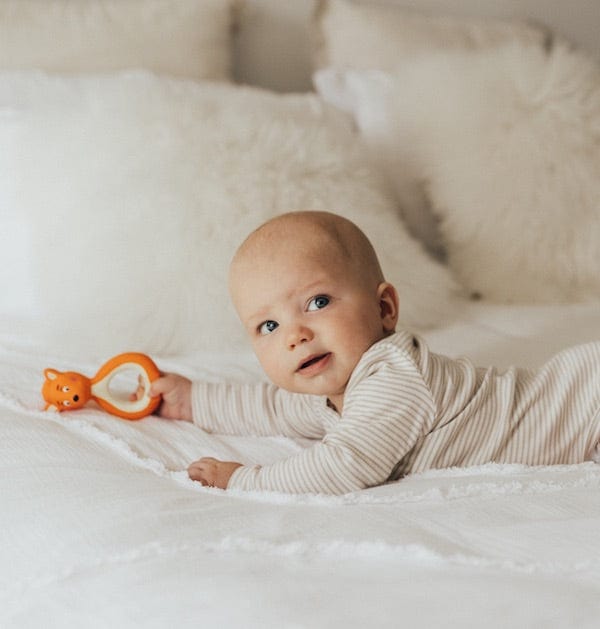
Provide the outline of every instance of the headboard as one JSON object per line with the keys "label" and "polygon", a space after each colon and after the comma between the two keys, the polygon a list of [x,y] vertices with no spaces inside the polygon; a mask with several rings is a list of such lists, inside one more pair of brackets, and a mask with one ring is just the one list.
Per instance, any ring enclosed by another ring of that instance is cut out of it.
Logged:
{"label": "headboard", "polygon": [[[318,0],[245,0],[236,39],[236,77],[238,81],[285,92],[311,90],[310,22]],[[526,18],[543,24],[575,44],[587,49],[600,59],[600,0],[496,0],[360,0],[364,2],[391,3],[424,11],[458,15],[486,16],[508,18]]]}

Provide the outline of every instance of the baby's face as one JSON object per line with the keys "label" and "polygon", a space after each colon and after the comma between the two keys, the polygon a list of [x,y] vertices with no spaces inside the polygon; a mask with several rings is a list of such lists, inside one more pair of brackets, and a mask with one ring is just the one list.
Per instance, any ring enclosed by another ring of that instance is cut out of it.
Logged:
{"label": "baby's face", "polygon": [[238,264],[232,272],[231,281],[232,297],[239,315],[251,339],[255,352],[267,375],[276,385],[294,392],[327,396],[339,411],[342,407],[344,391],[351,374],[362,355],[370,346],[390,332],[382,321],[378,286],[355,280],[345,268],[330,257],[287,252],[283,254],[253,256],[250,264]]}

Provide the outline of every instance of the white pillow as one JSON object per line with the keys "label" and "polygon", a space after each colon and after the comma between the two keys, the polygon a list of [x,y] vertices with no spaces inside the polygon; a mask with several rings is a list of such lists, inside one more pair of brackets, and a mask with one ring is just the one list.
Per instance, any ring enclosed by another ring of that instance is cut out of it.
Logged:
{"label": "white pillow", "polygon": [[377,71],[356,72],[339,70],[335,68],[325,68],[313,74],[313,83],[320,96],[327,102],[353,116],[366,149],[366,155],[374,166],[385,175],[395,195],[400,212],[409,230],[435,258],[445,261],[446,253],[437,218],[433,214],[424,187],[422,170],[414,158],[414,154],[407,142],[401,141],[395,132],[387,110],[389,104],[386,89],[392,81],[385,72]]}
{"label": "white pillow", "polygon": [[232,0],[0,0],[0,70],[40,69],[63,73],[91,72],[138,68],[175,76],[197,79],[229,79],[231,75],[231,52]]}
{"label": "white pillow", "polygon": [[319,81],[357,114],[358,124],[373,146],[379,146],[383,156],[393,156],[386,165],[401,179],[405,177],[405,164],[425,182],[429,199],[439,219],[450,266],[469,291],[497,301],[534,302],[583,300],[600,297],[600,70],[592,60],[563,43],[557,43],[549,54],[533,47],[512,46],[476,53],[432,54],[413,61],[393,76],[380,73],[324,73]]}
{"label": "white pillow", "polygon": [[506,20],[431,14],[389,4],[350,0],[321,0],[315,23],[315,64],[317,68],[334,67],[349,69],[371,69],[392,70],[406,62],[408,57],[437,50],[461,50],[476,49],[514,42],[543,46],[549,35],[547,30],[521,20]]}
{"label": "white pillow", "polygon": [[22,221],[20,233],[28,235],[38,323],[34,336],[44,347],[76,357],[105,356],[130,349],[162,354],[199,350],[237,349],[244,335],[229,303],[226,284],[227,268],[232,253],[251,229],[278,213],[298,209],[324,209],[343,214],[358,223],[372,239],[379,252],[384,270],[400,291],[403,323],[425,327],[447,319],[452,306],[453,282],[448,270],[431,260],[405,230],[381,177],[367,167],[348,117],[325,105],[314,95],[282,95],[224,84],[193,83],[138,73],[118,76],[65,78],[25,73],[0,77],[0,112],[3,104],[11,132],[0,135],[0,193],[7,201],[3,222]]}
{"label": "white pillow", "polygon": [[[350,0],[320,0],[314,27],[314,64],[316,68],[331,68],[360,70],[373,69],[391,71],[404,66],[420,55],[438,51],[478,50],[510,43],[517,43],[524,46],[544,47],[550,41],[551,33],[546,29],[523,20],[506,20],[437,14],[431,14],[396,5]],[[395,176],[391,180],[401,212],[411,232],[438,258],[445,259],[445,251],[437,223],[424,194],[418,173],[412,171],[412,163],[404,163],[404,177]],[[371,143],[372,155],[376,165],[386,170],[392,156],[380,154],[378,141]],[[324,89],[322,93],[329,98],[331,90]],[[322,86],[315,86],[321,91]]]}

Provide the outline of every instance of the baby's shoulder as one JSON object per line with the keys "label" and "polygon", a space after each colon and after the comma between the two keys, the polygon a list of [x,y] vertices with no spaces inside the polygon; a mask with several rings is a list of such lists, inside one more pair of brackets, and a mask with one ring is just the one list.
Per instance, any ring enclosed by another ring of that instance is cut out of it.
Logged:
{"label": "baby's shoulder", "polygon": [[377,342],[367,350],[357,365],[348,383],[346,390],[347,396],[343,405],[350,407],[353,403],[362,404],[365,399],[391,400],[393,398],[401,401],[416,395],[422,400],[430,399],[430,389],[423,368],[427,361],[427,348],[418,336],[404,330],[395,333]]}

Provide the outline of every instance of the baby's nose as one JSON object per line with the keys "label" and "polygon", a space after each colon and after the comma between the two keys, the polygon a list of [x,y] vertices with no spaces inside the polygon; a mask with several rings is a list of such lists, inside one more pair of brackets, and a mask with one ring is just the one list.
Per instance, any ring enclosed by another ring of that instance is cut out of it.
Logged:
{"label": "baby's nose", "polygon": [[308,328],[304,326],[299,326],[294,329],[290,331],[288,338],[288,349],[291,350],[295,349],[297,346],[309,341],[314,338],[312,331]]}

